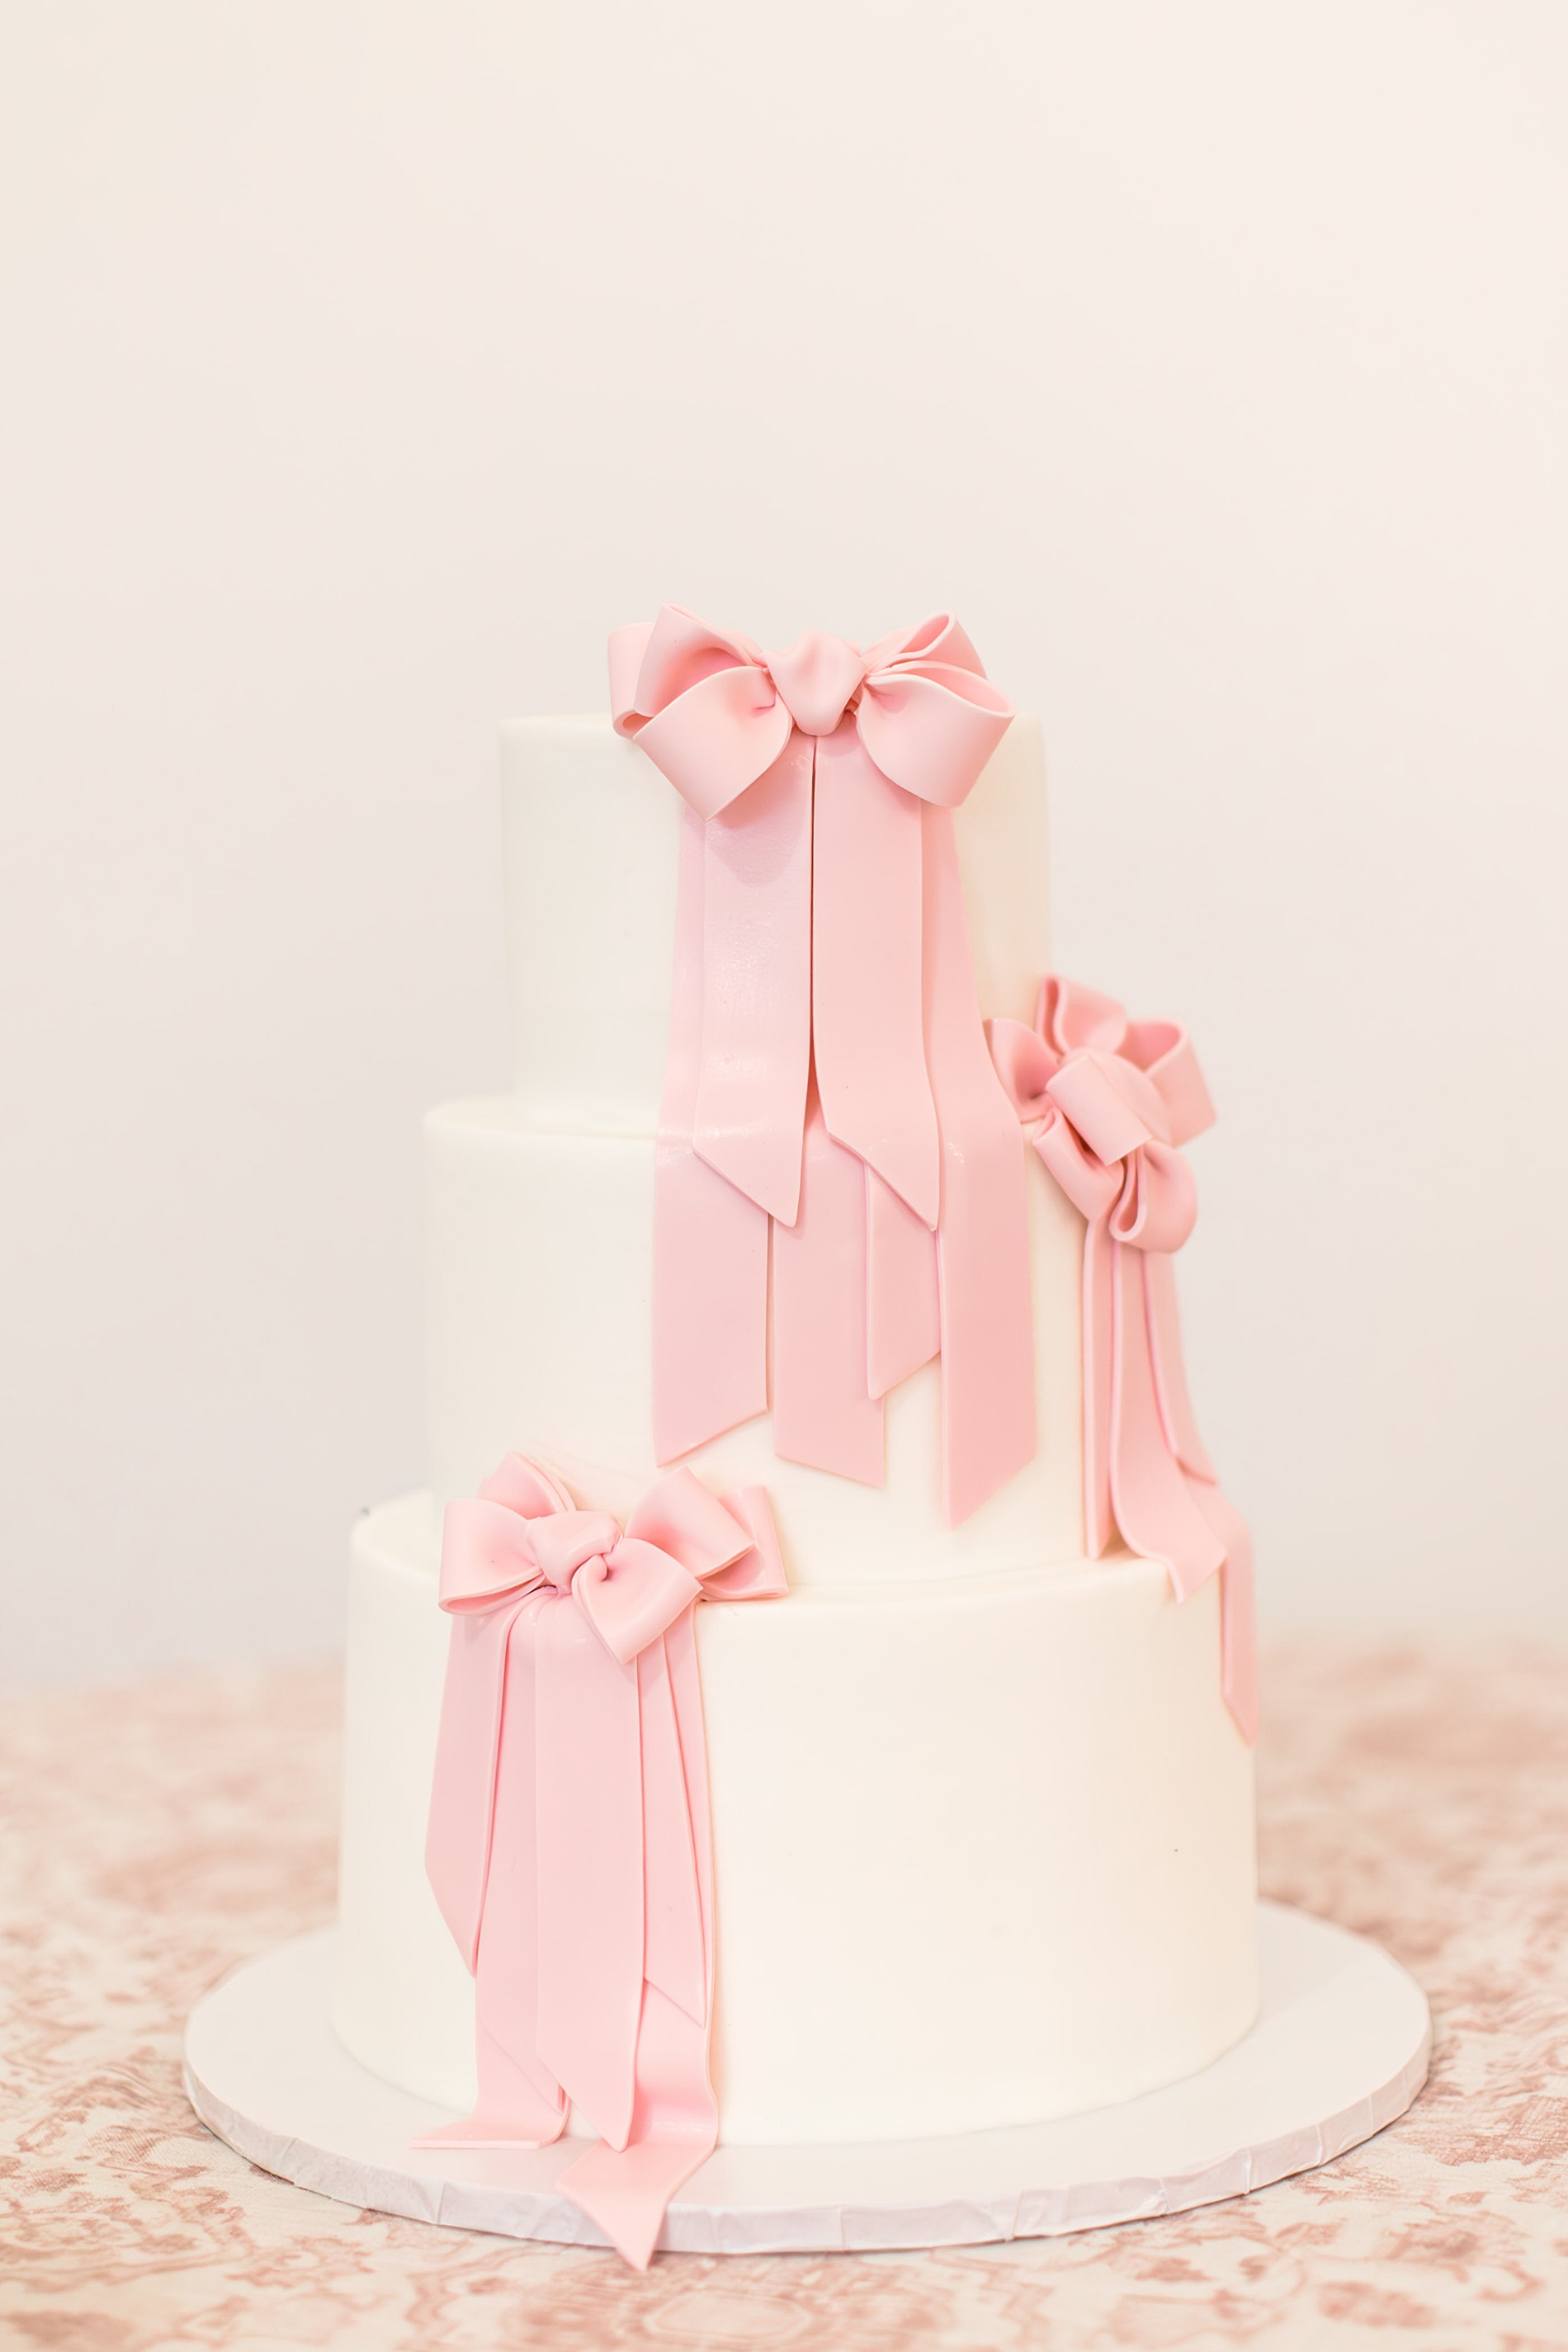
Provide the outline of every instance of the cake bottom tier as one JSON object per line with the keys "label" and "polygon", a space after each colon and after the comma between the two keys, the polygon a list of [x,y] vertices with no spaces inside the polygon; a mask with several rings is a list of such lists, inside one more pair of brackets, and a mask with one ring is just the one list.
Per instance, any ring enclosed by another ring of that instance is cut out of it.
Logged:
{"label": "cake bottom tier", "polygon": [[[1220,1698],[1216,1582],[1179,1606],[1157,1566],[1128,1558],[947,1583],[802,1590],[773,1604],[705,1603],[696,1612],[713,1823],[717,1988],[711,2055],[724,2143],[874,2141],[1004,2127],[1113,2104],[1198,2071],[1243,2036],[1258,2011],[1252,1764]],[[422,1851],[448,1630],[435,1601],[439,1531],[427,1496],[414,1496],[365,1516],[353,1542],[337,2032],[355,2058],[401,2088],[461,2111],[474,2097],[471,1986],[426,1885]]]}

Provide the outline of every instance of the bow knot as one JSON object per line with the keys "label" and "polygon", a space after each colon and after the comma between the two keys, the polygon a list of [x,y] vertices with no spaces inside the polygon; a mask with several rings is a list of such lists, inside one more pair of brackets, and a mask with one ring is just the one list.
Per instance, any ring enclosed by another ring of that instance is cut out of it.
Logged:
{"label": "bow knot", "polygon": [[1178,1145],[1213,1122],[1213,1108],[1186,1033],[1172,1023],[1131,1024],[1114,1001],[1053,976],[1041,984],[1034,1027],[1002,1018],[990,1023],[991,1047],[998,1072],[1037,1153],[1077,1209],[1092,1223],[1106,1220],[1116,1241],[1148,1251],[1173,1253],[1189,1237],[1196,1218],[1196,1186]]}
{"label": "bow knot", "polygon": [[858,648],[847,641],[820,632],[807,631],[788,650],[764,656],[764,665],[795,724],[805,734],[819,737],[833,735],[860,689],[867,674],[868,663]]}
{"label": "bow knot", "polygon": [[[459,1616],[523,1600],[548,1586],[576,1603],[610,1654],[626,1666],[650,1646],[706,1590],[741,1598],[731,1570],[758,1557],[759,1542],[747,1505],[753,1489],[721,1503],[688,1469],[676,1469],[637,1505],[624,1532],[612,1513],[575,1509],[563,1489],[522,1456],[512,1454],[481,1485],[478,1497],[447,1505],[438,1590],[441,1607]],[[743,1592],[784,1591],[782,1568],[770,1543],[761,1566],[747,1570]]]}
{"label": "bow knot", "polygon": [[577,1570],[596,1559],[604,1559],[619,1547],[622,1530],[610,1514],[573,1510],[525,1521],[526,1538],[542,1576],[561,1591],[571,1591]]}

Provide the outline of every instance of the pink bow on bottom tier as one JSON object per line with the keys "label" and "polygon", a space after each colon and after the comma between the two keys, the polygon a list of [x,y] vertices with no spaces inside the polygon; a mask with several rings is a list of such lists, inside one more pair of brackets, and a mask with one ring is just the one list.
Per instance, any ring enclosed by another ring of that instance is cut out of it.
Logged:
{"label": "pink bow on bottom tier", "polygon": [[1173,1259],[1196,1222],[1196,1187],[1179,1146],[1212,1125],[1215,1113],[1186,1031],[1169,1022],[1131,1023],[1117,1002],[1054,975],[1041,982],[1034,1027],[999,1017],[989,1024],[993,1058],[1037,1153],[1086,1223],[1082,1285],[1084,1501],[1088,1552],[1099,1558],[1118,1530],[1131,1551],[1165,1565],[1179,1600],[1188,1598],[1214,1573],[1222,1576],[1222,1689],[1232,1717],[1249,1745],[1258,1735],[1252,1546],[1247,1528],[1225,1496],[1195,1428],[1183,1364]]}
{"label": "pink bow on bottom tier", "polygon": [[420,2147],[542,2147],[560,2137],[572,2105],[602,2136],[556,2182],[637,2267],[648,2262],[670,2197],[715,2147],[719,2120],[708,2064],[713,1978],[713,1916],[705,1740],[692,1614],[698,1600],[773,1598],[787,1591],[765,1490],[754,1486],[717,1499],[686,1469],[664,1477],[637,1506],[624,1532],[609,1513],[581,1511],[541,1467],[510,1454],[473,1498],[447,1507],[438,1600],[454,1619],[430,1808],[426,1865],[438,1905],[476,1982],[479,2100],[473,2115],[419,2141]]}

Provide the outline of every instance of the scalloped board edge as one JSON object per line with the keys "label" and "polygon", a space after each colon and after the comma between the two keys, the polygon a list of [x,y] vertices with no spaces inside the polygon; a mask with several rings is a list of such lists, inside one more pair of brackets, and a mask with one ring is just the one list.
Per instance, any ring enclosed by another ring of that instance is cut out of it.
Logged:
{"label": "scalloped board edge", "polygon": [[[1201,2074],[1122,2105],[1019,2129],[876,2146],[721,2147],[670,2205],[658,2249],[703,2254],[914,2249],[1060,2235],[1168,2214],[1243,2195],[1334,2159],[1384,2128],[1410,2107],[1426,2080],[1432,2041],[1428,2004],[1415,1981],[1376,1944],[1280,1905],[1258,1906],[1263,1996],[1258,2021],[1243,2041]],[[369,2074],[342,2049],[329,2023],[335,1930],[295,1938],[238,1969],[203,2000],[188,2021],[184,2086],[199,2120],[247,2160],[291,2183],[358,2207],[444,2225],[576,2246],[608,2243],[552,2185],[583,2147],[571,2137],[537,2151],[415,2153],[411,2141],[447,2116]]]}

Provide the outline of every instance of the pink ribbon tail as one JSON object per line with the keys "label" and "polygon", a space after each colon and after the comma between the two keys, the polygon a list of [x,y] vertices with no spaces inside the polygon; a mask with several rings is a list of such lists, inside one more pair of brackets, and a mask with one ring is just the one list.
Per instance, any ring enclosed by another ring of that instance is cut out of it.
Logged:
{"label": "pink ribbon tail", "polygon": [[[646,2271],[656,2249],[673,2195],[712,2153],[717,2142],[716,2125],[711,2136],[699,2129],[684,2135],[639,2138],[620,2153],[598,2142],[557,2177],[554,2186],[601,2228],[616,2251],[632,2266]],[[650,2015],[645,2022],[645,2034],[657,2034],[658,2026]]]}
{"label": "pink ribbon tail", "polygon": [[931,1231],[869,1167],[865,1171],[867,1277],[867,1383],[869,1395],[878,1400],[939,1353],[942,1343],[937,1241]]}
{"label": "pink ribbon tail", "polygon": [[1150,1349],[1142,1252],[1111,1240],[1115,1366],[1110,1433],[1111,1499],[1117,1523],[1128,1546],[1141,1556],[1164,1563],[1179,1599],[1186,1600],[1221,1566],[1225,1551],[1212,1527],[1194,1504],[1180,1466],[1167,1447],[1159,1414]]}
{"label": "pink ribbon tail", "polygon": [[[647,1727],[650,1690],[657,1686],[663,1765],[650,1771],[647,1860],[648,1913],[647,1974],[637,2044],[634,2107],[629,2142],[621,2151],[602,2144],[590,2148],[557,2179],[556,2186],[597,2222],[626,2262],[645,2268],[656,2246],[669,2200],[718,2144],[718,2109],[708,2069],[708,2043],[713,1969],[711,1938],[703,1924],[713,1916],[706,1759],[693,1619],[689,1609],[665,1635],[642,1686]],[[777,1558],[766,1498],[756,1489],[735,1500],[760,1511]],[[645,1770],[651,1761],[645,1731]],[[670,1916],[672,1896],[681,1916]]]}
{"label": "pink ribbon tail", "polygon": [[947,809],[923,805],[924,1010],[927,1057],[942,1144],[942,1170],[939,1250],[942,1394],[942,1496],[947,1525],[959,1525],[1032,1460],[1037,1443],[1025,1146],[1018,1120],[990,1058],[978,1003],[952,817]]}
{"label": "pink ribbon tail", "polygon": [[[539,1940],[536,1917],[535,1641],[541,1603],[536,1593],[517,1605],[477,1619],[454,1618],[426,1851],[429,1874],[449,1926],[453,1918],[442,1894],[462,1874],[464,1914],[474,1906],[473,1947],[458,1937],[476,1982],[478,2100],[472,2114],[414,2142],[419,2147],[540,2147],[558,2139],[568,2117],[565,2094],[536,2055]],[[476,1878],[477,1830],[482,1822],[485,1852]]]}
{"label": "pink ribbon tail", "polygon": [[470,1972],[476,1964],[490,1858],[495,1803],[495,1772],[503,1714],[511,1615],[498,1611],[452,1619],[433,1781],[433,1793],[426,1851],[426,1871],[439,1910]]}
{"label": "pink ribbon tail", "polygon": [[683,811],[670,1039],[656,1155],[652,1310],[655,1458],[662,1465],[767,1408],[766,1346],[769,1220],[767,1213],[698,1157],[692,1141],[702,1048],[704,913],[708,864],[704,820]]}
{"label": "pink ribbon tail", "polygon": [[922,804],[883,774],[868,756],[852,719],[817,744],[813,846],[812,1012],[817,1087],[827,1131],[879,1174],[931,1230],[937,1225],[941,1193],[940,1147],[922,1027]]}
{"label": "pink ribbon tail", "polygon": [[[1151,1359],[1161,1423],[1169,1451],[1182,1467],[1190,1498],[1225,1548],[1222,1579],[1222,1686],[1228,1709],[1247,1745],[1256,1745],[1259,1729],[1256,1630],[1254,1548],[1247,1525],[1220,1489],[1218,1478],[1196,1429],[1186,1382],[1173,1260],[1167,1253],[1145,1252],[1143,1257],[1143,1279]],[[1200,1076],[1188,1086],[1188,1101],[1207,1100]]]}
{"label": "pink ribbon tail", "polygon": [[794,1228],[775,1225],[773,1235],[773,1447],[778,1455],[877,1486],[883,1478],[883,1403],[868,1391],[866,1172],[858,1159],[831,1139],[814,1094],[807,1116],[800,1212]]}
{"label": "pink ribbon tail", "polygon": [[644,1965],[645,1909],[641,1727],[637,1667],[612,1660],[580,1608],[563,1596],[542,1610],[534,1737],[543,1766],[537,1777],[536,1932],[539,1942],[537,2046],[540,2057],[605,2141],[624,2147],[631,2129]]}
{"label": "pink ribbon tail", "polygon": [[1169,1448],[1185,1471],[1217,1486],[1217,1475],[1197,1431],[1186,1380],[1173,1257],[1168,1252],[1144,1252],[1144,1280],[1151,1353],[1161,1421]]}
{"label": "pink ribbon tail", "polygon": [[1173,1390],[1173,1280],[1168,1260],[1112,1241],[1115,1370],[1110,1443],[1112,1500],[1117,1524],[1131,1550],[1165,1565],[1179,1600],[1187,1600],[1214,1573],[1221,1574],[1222,1689],[1226,1705],[1244,1739],[1255,1745],[1258,1728],[1252,1543],[1245,1524],[1213,1479],[1184,1470],[1162,1412],[1162,1394]]}
{"label": "pink ribbon tail", "polygon": [[1192,1497],[1226,1549],[1221,1576],[1222,1647],[1222,1688],[1226,1706],[1245,1742],[1256,1746],[1261,1727],[1257,1655],[1254,1551],[1249,1529],[1217,1485],[1194,1478],[1188,1481]]}
{"label": "pink ribbon tail", "polygon": [[1090,1559],[1101,1557],[1116,1531],[1111,1502],[1111,1433],[1115,1375],[1113,1254],[1117,1246],[1111,1240],[1105,1219],[1086,1223],[1083,1263],[1082,1326],[1083,1500],[1086,1549]]}
{"label": "pink ribbon tail", "polygon": [[812,742],[797,733],[790,736],[773,764],[740,798],[705,824],[701,924],[700,1065],[691,1132],[697,1154],[748,1198],[788,1225],[796,1214],[810,1049],[812,922]]}

